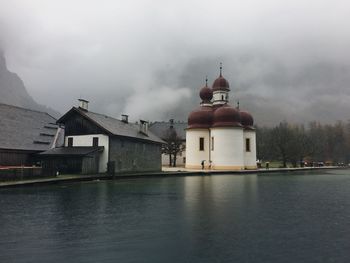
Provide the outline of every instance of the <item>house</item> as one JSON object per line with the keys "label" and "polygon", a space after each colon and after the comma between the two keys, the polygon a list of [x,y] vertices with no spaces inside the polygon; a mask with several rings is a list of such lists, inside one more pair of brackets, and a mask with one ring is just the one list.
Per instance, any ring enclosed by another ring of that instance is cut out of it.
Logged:
{"label": "house", "polygon": [[0,104],[0,166],[32,166],[38,162],[37,154],[48,150],[63,141],[63,134],[61,137],[61,129],[56,124],[56,119],[48,114],[44,112],[37,111],[4,104]]}
{"label": "house", "polygon": [[57,171],[64,173],[77,173],[81,174],[104,173],[159,171],[161,170],[161,150],[162,140],[148,130],[148,122],[142,120],[138,123],[129,123],[127,115],[122,115],[122,121],[102,114],[92,112],[88,110],[88,101],[80,99],[80,107],[74,107],[61,117],[57,122],[61,126],[65,128],[64,147],[52,149],[41,154],[43,161],[43,167],[47,173],[51,174]]}
{"label": "house", "polygon": [[[167,122],[162,121],[162,122],[157,121],[150,124],[150,130],[156,135],[166,142],[169,140],[169,135],[173,134],[174,130],[181,143],[181,146],[177,154],[176,159],[176,166],[185,166],[186,160],[186,135],[185,130],[187,127],[187,123],[182,121],[175,121],[172,119]],[[163,146],[162,159],[162,166],[171,166],[174,162],[173,156],[170,156],[168,151],[164,150]]]}
{"label": "house", "polygon": [[187,157],[186,168],[202,169],[231,170],[256,169],[256,134],[252,115],[246,111],[242,111],[239,107],[239,103],[236,108],[229,105],[229,95],[230,89],[228,81],[222,75],[222,68],[220,65],[220,75],[214,82],[211,88],[207,86],[207,79],[205,87],[201,88],[199,94],[202,101],[199,107],[190,113],[188,117],[188,126],[186,130],[186,137]]}

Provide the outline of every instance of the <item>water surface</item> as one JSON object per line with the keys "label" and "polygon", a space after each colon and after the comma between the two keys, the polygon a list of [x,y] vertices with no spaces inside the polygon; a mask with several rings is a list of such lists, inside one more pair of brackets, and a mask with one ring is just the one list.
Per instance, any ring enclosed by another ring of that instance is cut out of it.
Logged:
{"label": "water surface", "polygon": [[223,175],[162,178],[148,178],[127,180],[84,182],[79,183],[7,189],[0,189],[0,262],[261,262],[349,262],[350,254],[350,170],[334,170],[333,171],[259,175]]}

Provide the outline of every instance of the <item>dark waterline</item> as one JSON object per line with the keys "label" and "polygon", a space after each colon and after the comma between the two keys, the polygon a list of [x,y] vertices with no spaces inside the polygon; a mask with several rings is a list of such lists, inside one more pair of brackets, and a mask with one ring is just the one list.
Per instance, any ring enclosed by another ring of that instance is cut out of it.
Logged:
{"label": "dark waterline", "polygon": [[88,182],[58,185],[5,189],[0,189],[0,262],[294,262],[350,262],[350,170],[334,170],[333,171],[283,174],[257,175],[225,175],[135,179],[131,180]]}

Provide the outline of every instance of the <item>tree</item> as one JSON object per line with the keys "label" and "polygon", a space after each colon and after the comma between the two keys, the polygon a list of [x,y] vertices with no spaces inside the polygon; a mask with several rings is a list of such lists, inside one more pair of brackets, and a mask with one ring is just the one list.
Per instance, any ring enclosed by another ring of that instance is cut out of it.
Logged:
{"label": "tree", "polygon": [[261,161],[264,160],[271,160],[273,157],[271,146],[272,139],[271,138],[271,128],[265,127],[256,127],[256,132],[257,152],[257,159]]}
{"label": "tree", "polygon": [[173,126],[173,122],[171,120],[170,122],[170,126],[165,132],[162,138],[162,139],[167,143],[163,145],[162,149],[162,153],[165,154],[169,155],[169,166],[171,166],[176,167],[176,163],[177,155],[181,152],[183,151],[183,147],[182,140],[177,134],[176,130]]}
{"label": "tree", "polygon": [[292,134],[288,126],[288,123],[284,121],[279,124],[279,125],[272,129],[271,134],[272,141],[271,145],[277,158],[281,160],[283,164],[283,167],[287,167],[288,155],[288,149],[291,145],[292,138]]}

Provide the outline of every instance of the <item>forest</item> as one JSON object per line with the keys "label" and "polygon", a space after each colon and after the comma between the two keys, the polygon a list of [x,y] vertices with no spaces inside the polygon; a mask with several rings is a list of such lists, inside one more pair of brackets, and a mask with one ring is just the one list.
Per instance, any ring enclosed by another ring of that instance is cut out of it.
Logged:
{"label": "forest", "polygon": [[263,166],[266,162],[278,162],[280,167],[285,167],[289,166],[296,167],[305,165],[310,166],[337,165],[348,165],[350,158],[350,121],[346,123],[339,121],[334,124],[322,124],[318,122],[311,122],[307,125],[299,124],[292,124],[285,121],[274,127],[256,127],[257,145],[257,158]]}

